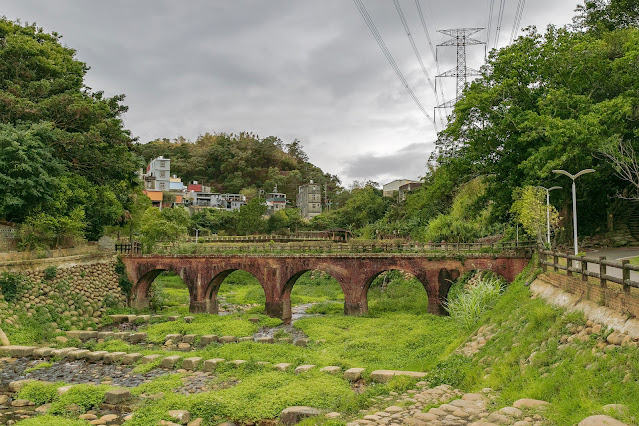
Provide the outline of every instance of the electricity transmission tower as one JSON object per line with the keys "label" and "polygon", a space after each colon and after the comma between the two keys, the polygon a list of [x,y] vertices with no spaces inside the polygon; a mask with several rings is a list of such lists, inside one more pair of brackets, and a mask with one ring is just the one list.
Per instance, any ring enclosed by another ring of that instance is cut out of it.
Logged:
{"label": "electricity transmission tower", "polygon": [[469,37],[485,28],[462,28],[458,29],[450,29],[437,31],[452,38],[441,44],[436,47],[457,47],[457,66],[453,69],[436,76],[436,84],[437,78],[450,77],[456,77],[456,97],[436,107],[437,108],[452,108],[461,97],[464,89],[467,83],[468,77],[481,75],[477,70],[467,67],[466,60],[466,46],[484,44],[486,43],[476,39]]}

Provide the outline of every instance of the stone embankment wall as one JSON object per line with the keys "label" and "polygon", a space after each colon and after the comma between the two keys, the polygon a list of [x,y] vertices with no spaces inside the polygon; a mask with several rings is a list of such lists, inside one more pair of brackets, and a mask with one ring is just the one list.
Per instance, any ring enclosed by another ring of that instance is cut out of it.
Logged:
{"label": "stone embankment wall", "polygon": [[[30,260],[23,262],[8,262],[0,263],[0,271],[10,273],[16,284],[12,289],[15,294],[0,295],[0,324],[16,324],[22,315],[29,317],[35,316],[39,321],[50,323],[54,329],[66,330],[80,326],[91,328],[98,324],[109,307],[125,306],[126,298],[119,287],[119,275],[116,271],[117,258],[110,253],[57,258],[57,259]],[[20,276],[20,280],[15,280],[16,275]]]}
{"label": "stone embankment wall", "polygon": [[581,277],[571,277],[561,274],[548,272],[539,276],[538,279],[552,286],[572,294],[583,300],[588,300],[611,309],[620,313],[626,313],[633,317],[639,317],[639,293],[635,293],[636,289],[626,293],[622,290],[621,286],[610,282],[607,287],[601,287],[600,285],[581,280]]}
{"label": "stone embankment wall", "polygon": [[607,326],[618,332],[629,336],[634,339],[639,339],[639,297],[632,293],[626,293],[619,289],[604,287],[583,281],[577,278],[550,272],[539,275],[531,284],[530,288],[535,297],[540,297],[547,302],[570,311],[582,311],[588,320]]}

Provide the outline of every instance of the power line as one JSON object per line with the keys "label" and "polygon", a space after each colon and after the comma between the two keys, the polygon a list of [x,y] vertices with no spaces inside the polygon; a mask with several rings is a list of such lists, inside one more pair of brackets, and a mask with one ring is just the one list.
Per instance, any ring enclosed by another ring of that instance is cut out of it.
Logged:
{"label": "power line", "polygon": [[486,46],[489,46],[491,32],[492,28],[492,24],[494,9],[494,4],[495,0],[488,0],[489,2],[488,22],[487,27]]}
{"label": "power line", "polygon": [[504,11],[505,7],[505,0],[501,0],[500,5],[498,16],[498,20],[497,25],[496,34],[494,42],[494,48],[496,48],[498,44],[503,18]]}
{"label": "power line", "polygon": [[517,8],[515,15],[515,19],[512,30],[510,39],[510,43],[512,43],[517,35],[519,31],[525,5],[526,1],[527,0],[519,0]]}
{"label": "power line", "polygon": [[[416,56],[422,70],[428,83],[433,91],[435,95],[436,100],[436,104],[439,104],[439,97],[437,93],[436,89],[429,75],[418,50],[411,32],[407,21],[402,10],[399,0],[394,0],[395,7],[406,33],[412,47],[413,51]],[[443,119],[440,112],[440,120],[444,126]]]}
{"label": "power line", "polygon": [[[422,10],[421,5],[419,0],[415,0],[416,7],[419,15],[420,20],[432,54],[433,58],[435,62],[437,74],[441,74],[438,60],[436,50],[432,42],[426,23]],[[442,86],[440,84],[440,88],[441,100],[445,99]],[[430,9],[430,2],[427,3]],[[435,86],[437,86],[436,81],[435,82]],[[441,112],[440,115],[441,118]]]}
{"label": "power line", "polygon": [[426,117],[433,122],[436,129],[436,121],[430,116],[414,93],[395,61],[385,44],[375,25],[361,0],[353,0],[363,18],[372,34],[389,63],[417,106]]}

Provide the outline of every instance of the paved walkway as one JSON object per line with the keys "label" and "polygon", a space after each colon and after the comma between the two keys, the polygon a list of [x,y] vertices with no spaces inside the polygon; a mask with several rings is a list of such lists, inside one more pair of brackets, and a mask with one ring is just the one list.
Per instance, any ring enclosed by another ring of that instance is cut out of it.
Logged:
{"label": "paved walkway", "polygon": [[[619,260],[630,259],[639,256],[639,248],[607,248],[587,252],[586,255],[590,257],[594,257],[605,256],[609,260]],[[622,278],[622,270],[618,268],[607,267],[607,274],[615,277]],[[634,281],[639,281],[639,272],[630,271],[630,279]],[[588,264],[588,271],[599,272],[599,266],[594,264]]]}

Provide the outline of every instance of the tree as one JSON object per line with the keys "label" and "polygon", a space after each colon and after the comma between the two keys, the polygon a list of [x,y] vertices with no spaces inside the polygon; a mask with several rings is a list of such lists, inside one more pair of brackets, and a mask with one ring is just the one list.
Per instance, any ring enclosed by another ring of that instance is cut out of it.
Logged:
{"label": "tree", "polygon": [[267,208],[264,199],[259,198],[255,198],[240,208],[238,219],[237,228],[238,233],[244,235],[255,234],[264,230],[266,222],[262,218],[266,214]]}
{"label": "tree", "polygon": [[142,224],[140,229],[142,236],[142,241],[145,252],[152,252],[158,242],[167,242],[171,243],[179,240],[179,238],[186,236],[189,224],[188,212],[184,209],[165,209],[161,211],[156,208],[152,207],[146,210],[142,218]]}
{"label": "tree", "polygon": [[43,124],[17,128],[10,125],[0,124],[0,216],[15,222],[23,222],[30,213],[39,210],[45,210],[53,201],[52,196],[59,184],[56,178],[62,175],[65,167],[52,155],[52,150],[41,141],[41,133],[49,131],[49,126]]}
{"label": "tree", "polygon": [[639,162],[632,144],[628,141],[619,140],[617,143],[609,144],[602,147],[600,152],[612,165],[618,177],[630,184],[630,190],[616,193],[619,198],[639,201]]}
{"label": "tree", "polygon": [[534,236],[539,244],[545,245],[547,232],[548,223],[550,224],[551,232],[558,229],[560,217],[554,205],[549,207],[549,217],[547,215],[546,192],[542,189],[531,186],[527,186],[517,192],[518,196],[512,206],[511,210],[515,216],[516,220],[521,223],[524,229],[529,235]]}

